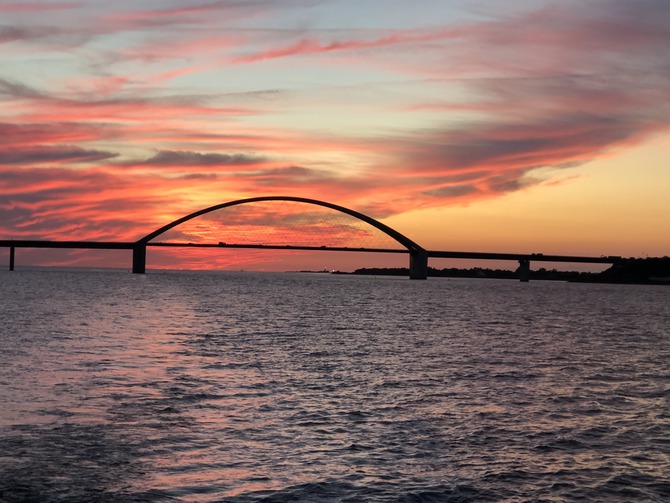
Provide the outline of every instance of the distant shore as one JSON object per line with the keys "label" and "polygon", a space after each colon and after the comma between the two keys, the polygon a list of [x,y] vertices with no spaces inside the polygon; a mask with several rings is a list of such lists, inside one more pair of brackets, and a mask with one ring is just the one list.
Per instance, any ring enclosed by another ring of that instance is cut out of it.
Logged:
{"label": "distant shore", "polygon": [[[550,270],[543,268],[530,271],[529,280],[540,280],[601,283],[638,284],[653,284],[670,285],[670,257],[640,259],[636,258],[625,259],[604,271],[597,273],[587,272]],[[504,279],[519,279],[518,271],[500,269],[474,268],[467,269],[453,268],[439,269],[428,267],[428,277],[479,278]],[[410,273],[408,268],[360,268],[350,274],[363,275],[379,275],[406,276]]]}

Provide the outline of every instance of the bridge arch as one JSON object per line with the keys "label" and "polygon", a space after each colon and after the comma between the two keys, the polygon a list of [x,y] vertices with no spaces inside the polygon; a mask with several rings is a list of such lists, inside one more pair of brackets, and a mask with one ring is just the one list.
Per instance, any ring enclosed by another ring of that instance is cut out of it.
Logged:
{"label": "bridge arch", "polygon": [[286,201],[304,203],[328,208],[354,217],[378,229],[405,247],[410,255],[410,278],[425,279],[427,275],[427,253],[425,249],[401,233],[371,217],[357,211],[338,205],[318,200],[308,198],[288,196],[263,196],[236,200],[222,203],[199,210],[184,216],[159,228],[135,242],[133,250],[133,273],[145,273],[146,251],[147,243],[169,230],[196,217],[228,207],[245,204],[269,201]]}

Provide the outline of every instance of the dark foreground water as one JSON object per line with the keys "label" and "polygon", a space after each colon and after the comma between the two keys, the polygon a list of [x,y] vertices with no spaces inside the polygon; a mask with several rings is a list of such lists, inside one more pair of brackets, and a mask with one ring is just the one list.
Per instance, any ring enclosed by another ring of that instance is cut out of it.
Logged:
{"label": "dark foreground water", "polygon": [[670,288],[513,281],[379,278],[317,274],[177,273],[137,275],[120,272],[26,270],[0,273],[0,498],[10,502],[299,502],[670,501]]}

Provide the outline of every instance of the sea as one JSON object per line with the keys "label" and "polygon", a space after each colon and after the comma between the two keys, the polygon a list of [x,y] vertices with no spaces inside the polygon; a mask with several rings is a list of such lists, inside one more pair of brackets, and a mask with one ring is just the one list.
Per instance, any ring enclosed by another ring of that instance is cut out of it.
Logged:
{"label": "sea", "polygon": [[112,270],[20,269],[0,272],[0,499],[7,503],[184,502],[670,502],[670,287],[663,286],[436,278],[415,282],[406,278],[307,273],[151,271],[143,276]]}

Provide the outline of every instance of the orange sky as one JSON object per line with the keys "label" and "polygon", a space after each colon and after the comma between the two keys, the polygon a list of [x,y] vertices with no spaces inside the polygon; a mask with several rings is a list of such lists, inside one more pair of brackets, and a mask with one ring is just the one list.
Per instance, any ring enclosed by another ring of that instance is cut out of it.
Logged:
{"label": "orange sky", "polygon": [[[670,255],[670,198],[666,195],[670,182],[670,68],[666,60],[670,39],[670,4],[663,0],[611,0],[544,2],[465,2],[377,0],[307,2],[300,0],[249,2],[226,1],[0,2],[0,239],[135,240],[182,215],[233,199],[274,195],[299,196],[332,202],[368,214],[394,227],[428,249],[588,255],[659,256]],[[150,250],[148,267],[282,269],[323,267],[345,269],[374,265],[406,265],[406,257],[357,254]],[[125,252],[20,250],[18,265],[82,265],[130,267]],[[341,222],[323,234],[356,242],[362,233]],[[260,238],[280,229],[289,240],[297,228],[265,219]],[[221,214],[220,223],[231,240],[233,213]],[[314,207],[294,207],[294,214],[314,212]],[[9,252],[3,248],[0,257],[4,266]]]}

